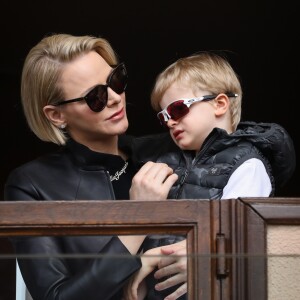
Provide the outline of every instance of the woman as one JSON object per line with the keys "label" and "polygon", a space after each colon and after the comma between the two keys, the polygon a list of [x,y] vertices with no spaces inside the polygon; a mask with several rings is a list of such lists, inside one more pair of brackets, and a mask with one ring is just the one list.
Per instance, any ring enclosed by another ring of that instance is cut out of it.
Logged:
{"label": "woman", "polygon": [[[77,37],[64,34],[57,34],[42,39],[28,54],[23,67],[21,86],[22,104],[28,125],[37,137],[46,142],[51,142],[61,146],[57,152],[43,156],[25,164],[11,172],[5,187],[5,200],[63,200],[152,199],[165,199],[170,188],[177,178],[172,169],[165,164],[146,163],[131,183],[136,170],[129,156],[131,139],[123,135],[127,129],[128,123],[126,112],[125,91],[127,83],[126,65],[117,63],[117,57],[110,45],[105,39],[88,36]],[[140,259],[133,255],[137,253],[145,236],[90,236],[44,237],[26,237],[12,238],[16,253],[31,255],[43,254],[44,258],[17,259],[27,287],[33,299],[88,300],[122,299],[122,287],[127,279],[141,267]],[[112,254],[98,259],[63,259],[60,254]],[[124,254],[119,260],[111,256]],[[151,180],[151,184],[142,184]]]}

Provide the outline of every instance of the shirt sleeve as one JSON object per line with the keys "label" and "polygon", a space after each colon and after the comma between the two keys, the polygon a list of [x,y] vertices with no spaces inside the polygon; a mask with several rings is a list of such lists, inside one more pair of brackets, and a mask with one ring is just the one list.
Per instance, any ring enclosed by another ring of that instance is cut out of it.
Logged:
{"label": "shirt sleeve", "polygon": [[221,199],[229,199],[241,197],[267,197],[271,194],[272,188],[271,181],[268,175],[265,167],[263,163],[259,159],[253,158],[246,161],[234,171],[230,177],[228,182],[223,191],[223,195]]}

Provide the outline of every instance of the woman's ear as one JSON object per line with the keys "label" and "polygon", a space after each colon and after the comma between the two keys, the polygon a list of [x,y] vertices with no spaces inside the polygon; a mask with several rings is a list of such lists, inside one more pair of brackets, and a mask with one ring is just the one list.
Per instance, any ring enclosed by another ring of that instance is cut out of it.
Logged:
{"label": "woman's ear", "polygon": [[64,115],[61,110],[61,109],[55,106],[51,105],[46,105],[43,109],[43,111],[46,117],[53,125],[57,127],[62,128],[62,126],[65,126],[66,122]]}
{"label": "woman's ear", "polygon": [[214,101],[215,105],[215,115],[218,117],[222,116],[226,113],[229,108],[230,103],[229,100],[228,96],[222,93],[217,96]]}

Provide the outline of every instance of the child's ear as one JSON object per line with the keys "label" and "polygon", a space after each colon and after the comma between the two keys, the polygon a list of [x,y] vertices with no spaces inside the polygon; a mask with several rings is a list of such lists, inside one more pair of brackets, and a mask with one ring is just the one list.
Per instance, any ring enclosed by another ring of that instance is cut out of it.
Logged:
{"label": "child's ear", "polygon": [[228,102],[230,101],[226,94],[220,94],[215,98],[214,102],[215,104],[215,115],[217,116],[221,116],[225,114],[229,108],[230,103]]}
{"label": "child's ear", "polygon": [[59,127],[63,124],[67,123],[66,122],[64,115],[61,110],[62,109],[55,107],[57,106],[50,105],[46,105],[43,109],[43,111],[48,120],[54,125],[54,126]]}

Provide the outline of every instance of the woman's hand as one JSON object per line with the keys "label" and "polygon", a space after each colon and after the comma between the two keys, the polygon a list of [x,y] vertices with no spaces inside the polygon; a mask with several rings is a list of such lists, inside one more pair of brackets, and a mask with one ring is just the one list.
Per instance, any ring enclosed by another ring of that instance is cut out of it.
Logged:
{"label": "woman's hand", "polygon": [[159,283],[155,286],[156,290],[162,290],[182,283],[182,285],[174,292],[166,297],[165,300],[175,300],[186,293],[187,293],[187,258],[186,239],[177,243],[165,246],[154,248],[147,251],[141,256],[142,267],[129,279],[123,291],[124,295],[122,300],[143,300],[147,292],[144,279],[156,268],[160,268],[154,273],[155,279],[161,279],[167,276],[172,276]]}
{"label": "woman's hand", "polygon": [[[132,181],[132,185],[130,189],[130,200],[164,200],[166,199],[170,189],[175,182],[178,178],[178,175],[174,173],[172,168],[170,168],[166,163],[160,163],[148,162],[143,165],[141,169],[137,172]],[[146,236],[119,236],[119,238],[122,242],[132,254],[136,254],[139,248],[145,237]]]}
{"label": "woman's hand", "polygon": [[164,163],[155,163],[150,161],[143,165],[141,169],[137,172],[132,181],[132,184],[130,190],[130,200],[164,200],[166,199],[170,189],[175,182],[178,178],[178,175],[174,173],[173,169]]}
{"label": "woman's hand", "polygon": [[157,248],[154,248],[147,251],[141,256],[142,267],[129,279],[127,283],[123,289],[123,300],[143,300],[146,295],[147,291],[145,282],[144,278],[152,272],[158,264],[160,260],[161,251],[160,250],[161,246]]}

